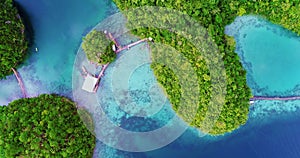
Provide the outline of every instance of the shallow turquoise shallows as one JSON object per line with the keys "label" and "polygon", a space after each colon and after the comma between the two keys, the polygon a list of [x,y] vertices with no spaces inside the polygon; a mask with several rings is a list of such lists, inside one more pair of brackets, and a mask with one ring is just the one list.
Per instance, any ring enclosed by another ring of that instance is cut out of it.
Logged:
{"label": "shallow turquoise shallows", "polygon": [[[117,150],[97,141],[94,157],[99,158],[192,158],[262,158],[266,157],[279,158],[300,158],[300,126],[300,101],[290,101],[286,102],[276,101],[258,101],[250,109],[249,122],[235,131],[224,136],[213,137],[209,136],[201,137],[196,129],[190,128],[181,136],[172,143],[160,149],[148,152],[126,152]],[[29,96],[35,96],[41,93],[56,93],[71,97],[72,83],[72,71],[76,53],[80,45],[82,37],[104,18],[116,10],[110,0],[17,0],[28,13],[32,22],[35,33],[35,40],[30,57],[22,67],[18,69],[25,83]],[[252,16],[237,18],[235,22],[226,28],[227,34],[234,36],[237,41],[237,52],[240,56],[243,64],[248,71],[247,76],[248,83],[255,95],[300,95],[296,85],[300,85],[298,69],[299,63],[299,38],[278,26]],[[156,115],[146,120],[129,116],[110,100],[107,94],[114,95],[108,89],[113,69],[118,65],[111,65],[101,83],[102,91],[97,91],[98,102],[108,103],[106,108],[103,104],[104,111],[114,124],[121,124],[122,128],[138,132],[152,130],[162,126],[174,115],[169,105],[164,108]],[[148,94],[139,91],[147,91],[149,86],[156,81],[147,63],[134,70],[128,83],[131,97],[140,105],[144,106],[148,99],[141,100],[138,98],[147,98]],[[0,104],[6,104],[11,101],[22,97],[18,84],[14,76],[10,76],[5,80],[0,80]],[[132,49],[128,53],[147,53],[143,48],[143,44]],[[127,57],[125,61],[120,60],[114,64],[119,64],[121,70],[126,70],[127,66],[126,60],[134,60]],[[101,123],[96,121],[98,128],[102,128]],[[167,136],[162,134],[159,138],[163,139]],[[39,48],[39,52],[34,52],[35,47]],[[147,143],[140,140],[134,142]]]}
{"label": "shallow turquoise shallows", "polygon": [[[253,91],[254,95],[283,96],[299,95],[300,93],[300,51],[300,38],[283,28],[270,23],[260,18],[256,18],[252,16],[247,16],[249,17],[237,18],[234,23],[227,27],[227,34],[234,36],[237,41],[237,49],[236,51],[241,58],[243,65],[247,70],[247,77],[249,85]],[[239,24],[243,23],[243,25]]]}

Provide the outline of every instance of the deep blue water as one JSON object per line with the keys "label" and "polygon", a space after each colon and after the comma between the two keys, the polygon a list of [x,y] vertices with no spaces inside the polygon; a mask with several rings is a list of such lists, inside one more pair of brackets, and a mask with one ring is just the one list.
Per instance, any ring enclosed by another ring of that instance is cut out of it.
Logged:
{"label": "deep blue water", "polygon": [[[98,141],[94,157],[108,158],[130,157],[137,158],[142,157],[161,158],[170,157],[213,158],[226,157],[238,158],[242,157],[249,158],[263,158],[267,157],[278,158],[300,158],[300,127],[297,126],[300,122],[300,101],[280,102],[261,101],[256,103],[250,108],[249,121],[237,130],[224,136],[213,137],[209,136],[200,137],[197,130],[190,128],[174,142],[160,149],[142,153],[125,152],[109,147]],[[71,97],[72,77],[72,68],[82,37],[95,25],[110,14],[113,7],[109,1],[93,0],[85,1],[75,0],[71,1],[47,0],[17,0],[30,16],[35,32],[35,40],[34,47],[39,47],[39,52],[33,54],[25,65],[19,69],[31,96],[35,96],[41,93],[58,93]],[[298,38],[277,26],[261,20],[244,18],[242,22],[237,21],[235,25],[230,26],[228,34],[234,35],[237,40],[237,52],[243,59],[245,67],[249,70],[253,70],[254,73],[248,73],[248,83],[255,94],[272,95],[276,94],[285,95],[298,94],[296,86],[300,83],[297,70],[298,65],[297,58]],[[15,79],[11,76],[6,80],[0,81],[0,100],[2,105],[21,96]],[[107,111],[121,116],[111,116],[118,124],[124,114],[117,112],[113,108]],[[145,77],[152,74],[146,65],[136,70],[136,73],[146,72]],[[257,71],[262,69],[262,64],[266,59],[266,72]],[[154,79],[148,76],[148,81],[152,83]],[[143,80],[133,73],[137,80]],[[278,54],[283,51],[287,55]],[[141,87],[146,86],[140,83]],[[292,65],[287,65],[287,61]],[[240,26],[241,22],[245,24]]]}

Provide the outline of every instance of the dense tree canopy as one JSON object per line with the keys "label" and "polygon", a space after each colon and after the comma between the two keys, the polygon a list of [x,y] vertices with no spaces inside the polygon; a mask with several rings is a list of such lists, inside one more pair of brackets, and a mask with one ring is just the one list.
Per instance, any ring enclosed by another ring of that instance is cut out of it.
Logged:
{"label": "dense tree canopy", "polygon": [[28,42],[26,41],[25,34],[25,26],[24,26],[21,18],[16,8],[13,4],[12,0],[0,0],[0,56],[0,79],[1,79],[10,74],[13,73],[11,69],[12,68],[16,68],[25,58],[28,45]]}
{"label": "dense tree canopy", "polygon": [[108,39],[104,33],[99,31],[93,30],[84,38],[83,39],[82,47],[87,56],[88,60],[94,62],[94,63],[105,64],[112,62],[116,58],[116,54],[112,49],[112,42]]}
{"label": "dense tree canopy", "polygon": [[[0,157],[12,158],[17,157],[68,157],[92,157],[93,150],[95,145],[95,138],[89,130],[85,126],[78,115],[76,107],[74,103],[67,99],[56,95],[42,95],[38,97],[22,99],[14,101],[7,106],[0,107],[0,153]],[[85,119],[90,115],[84,115]]]}
{"label": "dense tree canopy", "polygon": [[[241,0],[213,0],[209,1],[205,0],[144,0],[140,1],[130,0],[114,0],[119,8],[123,10],[141,6],[160,6],[175,9],[186,13],[198,21],[208,30],[209,34],[217,44],[220,52],[222,54],[224,63],[226,68],[227,86],[226,103],[223,108],[220,116],[210,133],[213,134],[221,134],[235,129],[246,122],[249,109],[249,99],[251,96],[251,92],[249,88],[246,84],[246,73],[241,64],[239,58],[235,52],[235,42],[233,38],[224,34],[225,26],[233,22],[236,17],[248,14],[253,14],[262,16],[277,24],[279,24],[299,34],[300,32],[300,3],[296,0],[283,1],[277,0],[259,0],[255,1]],[[198,112],[195,120],[190,124],[196,127],[202,127],[201,121],[203,121],[207,108],[211,91],[211,85],[209,76],[209,72],[205,65],[205,61],[201,58],[201,52],[197,52],[192,44],[185,39],[174,34],[166,30],[151,28],[143,28],[131,32],[142,37],[147,37],[151,36],[155,41],[164,43],[170,45],[175,48],[187,57],[191,62],[197,72],[199,79],[199,84],[201,91],[200,102]],[[158,80],[166,91],[175,111],[178,107],[181,92],[178,80],[170,69],[154,62],[151,66]],[[129,20],[135,17],[127,17]]]}

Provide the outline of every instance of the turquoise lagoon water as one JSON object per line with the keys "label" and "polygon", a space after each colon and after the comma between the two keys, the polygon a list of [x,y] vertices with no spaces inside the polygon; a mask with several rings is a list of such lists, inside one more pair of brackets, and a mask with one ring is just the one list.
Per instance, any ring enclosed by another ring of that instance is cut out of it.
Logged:
{"label": "turquoise lagoon water", "polygon": [[[26,63],[18,70],[22,76],[30,96],[35,96],[41,93],[56,93],[71,97],[73,64],[76,58],[77,68],[82,64],[86,65],[90,71],[99,72],[99,69],[87,63],[83,54],[75,55],[80,45],[81,38],[95,25],[115,10],[110,1],[92,0],[85,1],[73,0],[60,1],[56,0],[17,0],[29,14],[35,31],[35,38],[34,47],[39,47],[39,53],[33,53]],[[269,157],[280,158],[284,157],[293,158],[300,158],[300,130],[298,126],[300,122],[300,101],[290,101],[286,102],[276,101],[258,101],[250,109],[249,119],[248,123],[232,133],[216,137],[208,136],[202,137],[196,129],[190,128],[176,140],[163,148],[147,152],[128,152],[117,150],[102,143],[98,139],[94,155],[95,158],[130,158],[161,158],[170,157],[179,158],[183,157],[208,158],[231,157],[260,158]],[[298,38],[279,27],[254,17],[243,17],[238,19],[226,29],[228,34],[235,36],[237,43],[237,52],[243,60],[243,64],[248,71],[248,83],[255,95],[298,95],[299,74],[297,70],[297,58]],[[164,106],[153,108],[161,110],[157,113],[144,119],[133,116],[125,112],[132,109],[122,109],[114,100],[123,95],[117,96],[111,91],[114,68],[128,71],[128,61],[132,62],[137,61],[135,57],[147,60],[147,50],[143,44],[123,53],[132,54],[138,53],[136,57],[127,56],[126,61],[122,60],[122,54],[119,56],[119,60],[111,65],[101,83],[101,89],[95,96],[95,106],[87,107],[96,117],[101,107],[112,123],[125,129],[136,131],[149,131],[165,125],[174,115],[168,102],[162,97],[158,99],[165,103]],[[131,69],[131,76],[128,82],[129,86],[128,95],[141,107],[150,105],[151,99],[152,91],[158,91],[155,86],[156,81],[148,64],[139,64],[140,66]],[[12,75],[5,80],[0,81],[0,104],[6,104],[15,99],[22,97],[17,82]],[[101,122],[95,118],[96,132],[102,129]],[[73,83],[79,85],[84,80],[78,76]],[[116,87],[121,86],[123,82],[119,81]],[[80,75],[75,67],[75,74]],[[167,134],[160,136],[165,139]],[[147,112],[157,112],[151,110]],[[162,95],[153,95],[157,97]]]}
{"label": "turquoise lagoon water", "polygon": [[296,35],[282,28],[282,27],[271,24],[261,18],[256,18],[252,16],[247,16],[249,17],[237,18],[235,22],[227,27],[227,34],[234,36],[237,41],[237,49],[236,51],[242,60],[243,65],[247,70],[247,74],[248,84],[251,88],[254,95],[263,95],[284,96],[299,95],[300,91],[300,69],[299,71],[300,63],[300,38]]}

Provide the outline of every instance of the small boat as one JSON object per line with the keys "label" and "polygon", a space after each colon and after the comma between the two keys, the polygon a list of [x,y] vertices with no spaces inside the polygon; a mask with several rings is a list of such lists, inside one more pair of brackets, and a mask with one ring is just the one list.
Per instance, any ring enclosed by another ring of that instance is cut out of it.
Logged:
{"label": "small boat", "polygon": [[38,52],[38,48],[36,46],[35,51]]}

